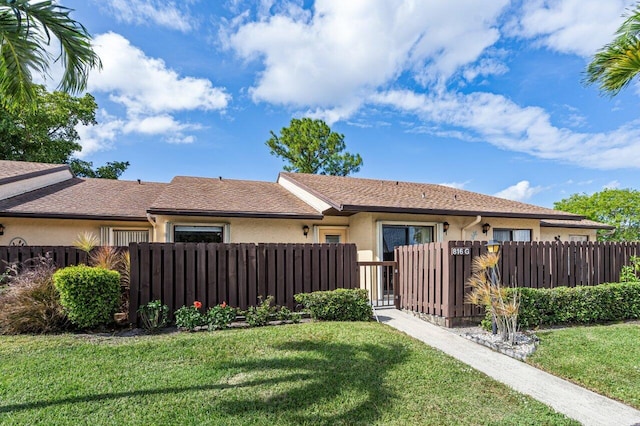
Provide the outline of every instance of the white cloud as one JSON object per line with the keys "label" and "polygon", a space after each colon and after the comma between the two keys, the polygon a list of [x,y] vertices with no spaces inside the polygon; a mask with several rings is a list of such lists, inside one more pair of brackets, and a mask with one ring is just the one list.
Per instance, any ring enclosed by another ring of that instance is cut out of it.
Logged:
{"label": "white cloud", "polygon": [[109,114],[103,109],[97,111],[96,118],[99,124],[88,126],[80,124],[75,127],[80,137],[80,143],[82,150],[76,154],[79,158],[83,158],[90,154],[110,148],[111,145],[120,133],[125,122]]}
{"label": "white cloud", "polygon": [[501,75],[506,73],[509,69],[504,63],[493,58],[483,58],[478,63],[468,67],[463,70],[462,74],[465,80],[471,82],[479,76],[484,77],[491,75]]}
{"label": "white cloud", "polygon": [[503,96],[491,93],[477,92],[468,94],[446,93],[427,95],[405,90],[391,90],[371,97],[370,101],[378,105],[391,106],[405,112],[414,113],[427,123],[437,126],[454,127],[454,130],[463,130],[480,139],[503,149],[526,153],[535,157],[566,162],[597,169],[610,169],[626,167],[640,168],[640,120],[629,123],[613,131],[597,133],[581,133],[554,126],[549,115],[544,109],[537,107],[521,107]]}
{"label": "white cloud", "polygon": [[97,36],[94,40],[95,50],[102,59],[103,67],[101,71],[91,73],[89,81],[89,91],[110,92],[111,99],[126,106],[129,114],[156,113],[196,109],[205,110],[221,110],[227,107],[230,97],[223,88],[214,87],[211,81],[202,78],[182,77],[175,71],[167,67],[161,59],[147,57],[141,50],[131,45],[127,39],[120,35],[111,32]]}
{"label": "white cloud", "polygon": [[532,187],[529,181],[523,180],[493,195],[498,197],[516,201],[525,201],[529,199],[534,195],[538,193],[544,189],[540,186]]}
{"label": "white cloud", "polygon": [[468,180],[464,182],[454,182],[442,183],[438,184],[440,185],[457,189],[464,189],[464,187],[472,181]]}
{"label": "white cloud", "polygon": [[603,184],[603,189],[615,189],[619,188],[621,184],[620,183],[618,180],[613,180],[608,183],[604,185]]}
{"label": "white cloud", "polygon": [[224,88],[214,87],[210,80],[180,75],[175,71],[167,67],[163,60],[146,56],[143,51],[133,46],[123,36],[113,33],[97,35],[94,40],[95,49],[101,58],[103,65],[102,70],[93,70],[89,78],[88,91],[95,93],[107,93],[111,101],[125,107],[125,117],[117,118],[111,117],[99,126],[83,128],[81,132],[84,155],[97,150],[107,148],[118,135],[134,133],[146,135],[162,135],[164,140],[171,143],[192,143],[196,137],[184,133],[204,128],[201,124],[180,122],[173,114],[186,111],[201,110],[225,110],[231,98],[226,92]]}
{"label": "white cloud", "polygon": [[145,25],[153,24],[167,28],[184,32],[192,31],[195,27],[196,19],[191,15],[185,7],[184,2],[180,2],[180,7],[174,1],[144,0],[101,0],[96,2],[103,9],[115,17],[118,21],[130,24]]}
{"label": "white cloud", "polygon": [[634,4],[634,0],[525,0],[519,17],[507,31],[510,35],[514,35],[535,40],[545,47],[558,52],[575,54],[587,57],[592,55],[600,48],[611,40],[615,32],[623,21],[622,15],[628,7]]}
{"label": "white cloud", "polygon": [[[368,95],[396,80],[403,72],[409,71],[415,80],[427,85],[445,81],[463,66],[473,63],[500,37],[495,21],[507,4],[506,0],[495,1],[459,0],[447,2],[381,1],[373,3],[366,0],[334,1],[319,0],[314,3],[313,14],[301,13],[299,8],[280,8],[275,14],[257,21],[238,20],[223,29],[223,44],[246,60],[260,60],[264,68],[250,92],[254,100],[306,108],[318,116],[327,117],[333,121],[347,117],[354,113]],[[490,67],[500,72],[499,66],[486,64],[477,74],[490,72]],[[457,10],[465,13],[451,13]]]}
{"label": "white cloud", "polygon": [[149,135],[168,134],[178,133],[187,130],[197,130],[203,127],[200,125],[188,124],[179,122],[169,115],[159,115],[157,116],[151,116],[140,119],[138,118],[132,119],[124,126],[123,131],[125,133],[135,132]]}

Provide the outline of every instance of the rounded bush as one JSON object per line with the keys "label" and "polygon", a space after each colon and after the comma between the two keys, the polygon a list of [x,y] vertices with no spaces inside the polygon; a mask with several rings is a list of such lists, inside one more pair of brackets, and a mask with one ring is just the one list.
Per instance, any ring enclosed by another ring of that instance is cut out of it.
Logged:
{"label": "rounded bush", "polygon": [[367,290],[362,289],[338,289],[331,291],[321,291],[310,293],[295,294],[295,300],[309,310],[312,318],[320,320],[333,321],[370,321],[373,315],[371,304],[369,303]]}
{"label": "rounded bush", "polygon": [[106,324],[112,321],[112,317],[119,305],[120,289],[120,276],[118,272],[96,267],[91,267],[84,265],[78,265],[64,268],[56,271],[53,277],[55,286],[60,294],[60,303],[64,308],[71,323],[81,328],[90,328]]}

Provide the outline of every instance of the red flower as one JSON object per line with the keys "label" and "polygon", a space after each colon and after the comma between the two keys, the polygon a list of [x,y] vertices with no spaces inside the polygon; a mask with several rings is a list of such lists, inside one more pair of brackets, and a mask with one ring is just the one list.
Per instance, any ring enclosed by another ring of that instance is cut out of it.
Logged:
{"label": "red flower", "polygon": [[226,305],[226,301],[222,301],[224,302],[220,305],[222,308],[226,308],[227,304]]}
{"label": "red flower", "polygon": [[193,305],[196,309],[200,309],[202,307],[202,303],[198,301],[194,301]]}

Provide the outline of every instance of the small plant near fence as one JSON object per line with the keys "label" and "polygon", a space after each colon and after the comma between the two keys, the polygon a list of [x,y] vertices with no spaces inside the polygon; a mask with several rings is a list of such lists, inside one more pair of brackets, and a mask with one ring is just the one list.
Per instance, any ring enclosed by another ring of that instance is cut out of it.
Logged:
{"label": "small plant near fence", "polygon": [[140,307],[137,312],[142,320],[143,326],[145,329],[152,333],[164,327],[168,324],[168,316],[169,310],[168,306],[163,304],[160,300],[154,300]]}
{"label": "small plant near fence", "polygon": [[371,305],[369,302],[367,289],[337,289],[332,291],[321,291],[310,293],[301,293],[294,296],[296,301],[309,310],[312,318],[320,320],[333,321],[367,321],[371,320],[373,313]]}
{"label": "small plant near fence", "polygon": [[210,308],[206,313],[201,313],[202,303],[198,301],[194,301],[193,305],[189,306],[183,306],[174,313],[176,325],[178,328],[190,331],[194,331],[199,328],[207,327],[210,331],[228,328],[235,319],[237,311],[225,302]]}
{"label": "small plant near fence", "polygon": [[488,316],[495,325],[502,340],[514,344],[518,325],[518,316],[520,301],[518,288],[508,292],[502,286],[498,266],[499,257],[497,253],[488,253],[474,258],[472,266],[472,275],[467,282],[472,291],[466,297],[467,302],[479,306],[485,307]]}
{"label": "small plant near fence", "polygon": [[192,331],[196,330],[196,328],[207,325],[207,318],[200,310],[202,306],[202,303],[198,301],[194,301],[193,305],[189,306],[183,306],[174,312],[176,326],[181,329]]}
{"label": "small plant near fence", "polygon": [[272,316],[276,312],[276,308],[271,305],[274,299],[274,296],[269,296],[265,299],[263,301],[261,295],[259,298],[260,303],[256,306],[250,306],[245,313],[245,320],[249,326],[254,327],[264,326],[268,324]]}
{"label": "small plant near fence", "polygon": [[624,283],[635,282],[640,282],[640,257],[636,256],[630,256],[630,265],[626,265],[621,268],[620,275],[620,282]]}
{"label": "small plant near fence", "polygon": [[237,312],[236,309],[226,304],[224,301],[223,303],[215,306],[209,309],[207,313],[207,322],[209,330],[217,330],[222,329],[229,328],[230,324],[236,319]]}

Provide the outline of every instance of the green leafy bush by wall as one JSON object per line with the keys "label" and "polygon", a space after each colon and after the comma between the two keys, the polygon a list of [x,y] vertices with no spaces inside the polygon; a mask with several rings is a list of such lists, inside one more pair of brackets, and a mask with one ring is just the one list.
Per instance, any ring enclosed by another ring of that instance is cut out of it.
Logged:
{"label": "green leafy bush by wall", "polygon": [[368,298],[368,292],[364,289],[339,289],[331,291],[321,291],[310,293],[301,293],[294,296],[296,302],[302,304],[310,313],[313,319],[332,321],[369,321],[372,317],[373,313]]}
{"label": "green leafy bush by wall", "polygon": [[[549,325],[578,323],[582,324],[635,319],[640,319],[640,283],[612,283],[593,286],[561,287],[545,289],[519,288],[520,296],[520,304],[518,322],[521,328],[526,329],[534,328],[543,325]],[[514,289],[505,289],[509,293],[515,291]]]}
{"label": "green leafy bush by wall", "polygon": [[84,265],[77,265],[64,268],[56,271],[53,277],[55,286],[60,295],[60,302],[64,308],[70,321],[75,325],[81,328],[89,328],[107,324],[112,321],[112,317],[119,305],[120,289],[120,276],[118,272],[96,267],[91,267]]}

